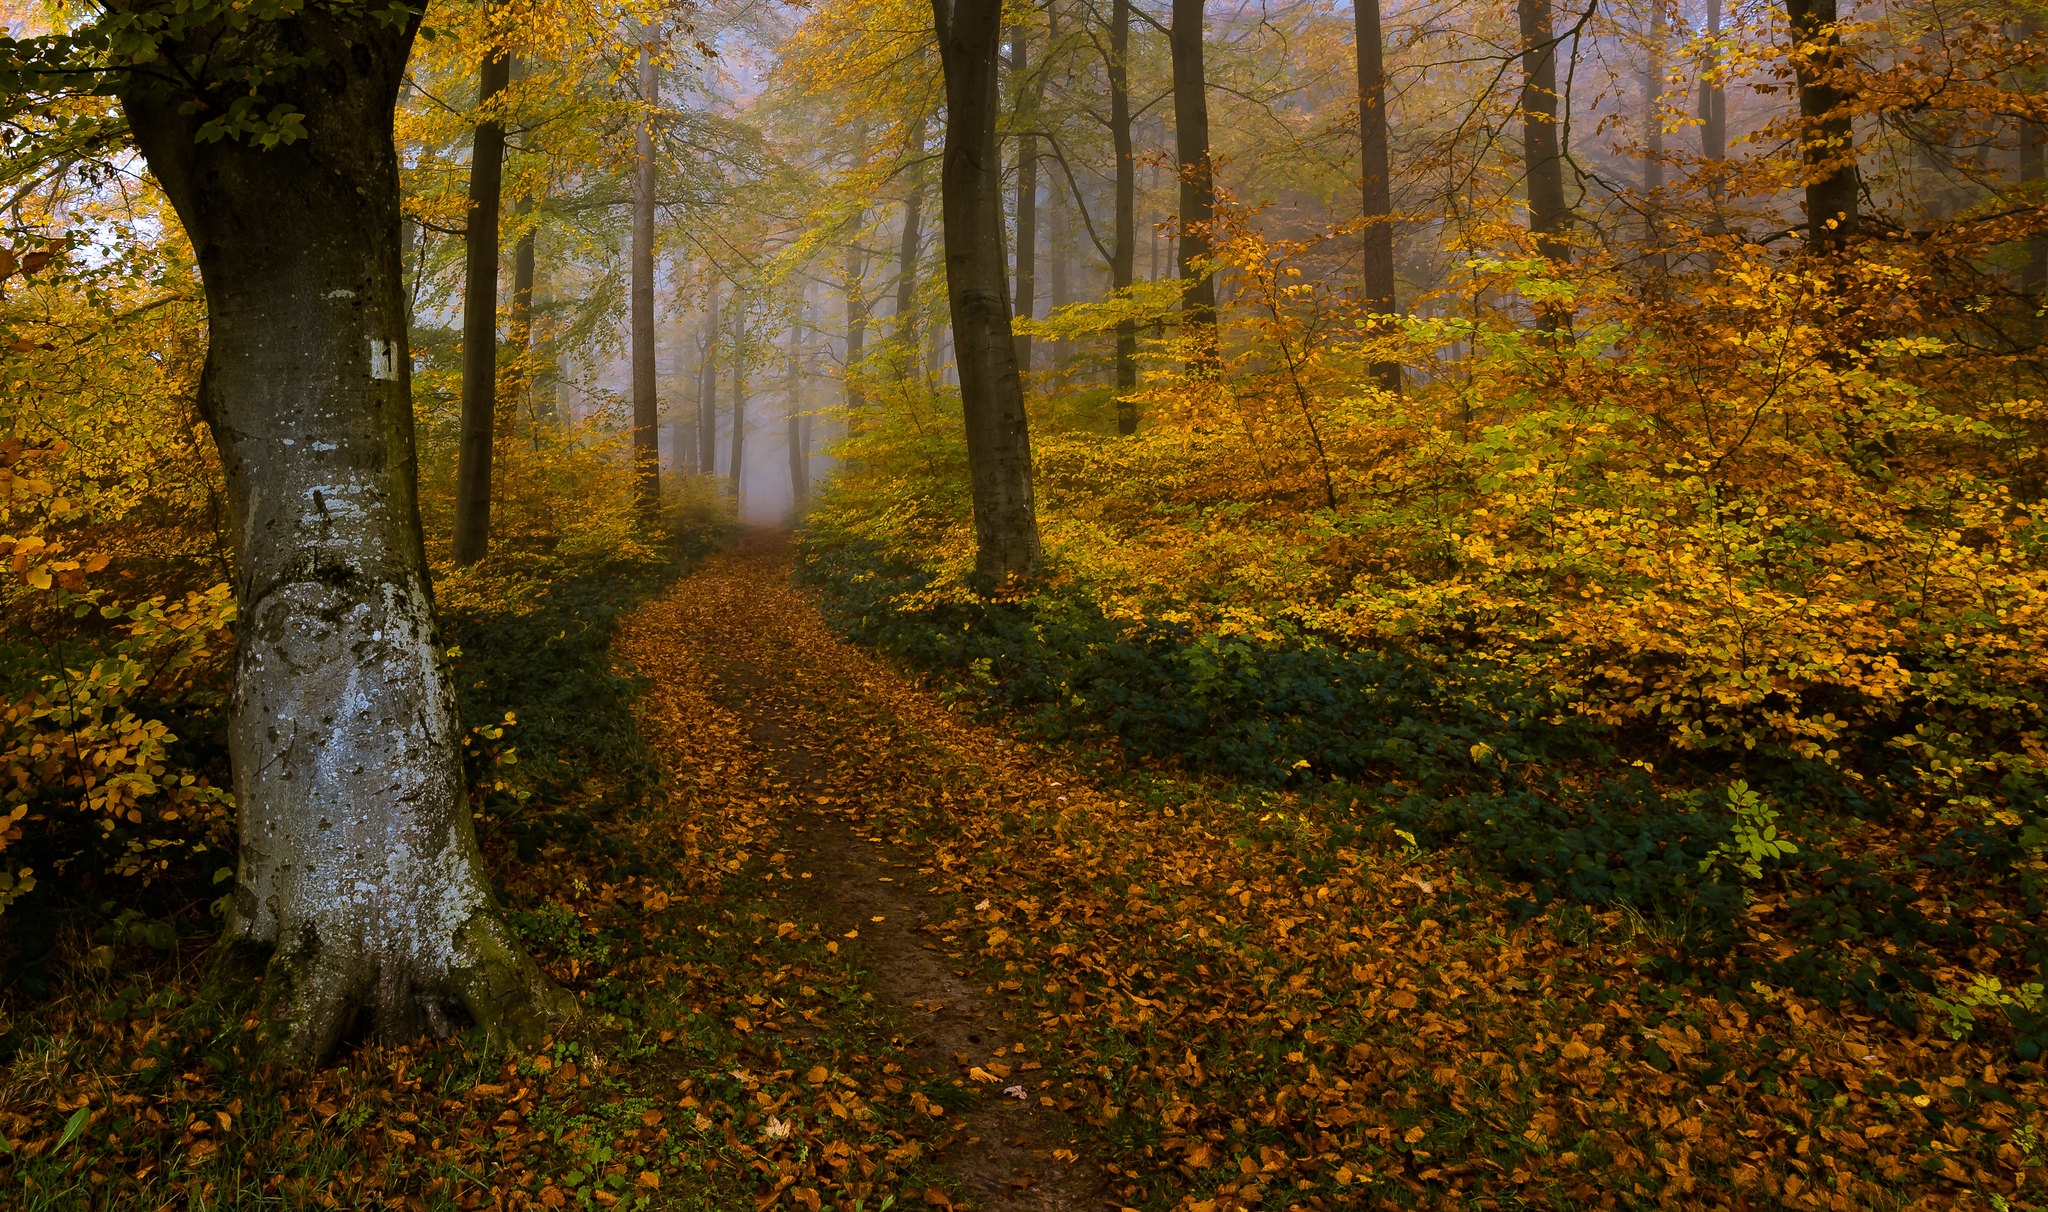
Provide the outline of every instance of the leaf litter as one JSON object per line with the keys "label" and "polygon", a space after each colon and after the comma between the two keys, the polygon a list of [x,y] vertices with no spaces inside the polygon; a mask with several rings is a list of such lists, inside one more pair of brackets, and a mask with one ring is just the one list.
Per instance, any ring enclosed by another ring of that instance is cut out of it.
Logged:
{"label": "leaf litter", "polygon": [[[8,1008],[15,1049],[0,1082],[1,1181],[35,1207],[626,1208],[1134,1207],[1198,1211],[1379,1206],[1937,1208],[2040,1206],[2041,1081],[2005,1055],[1761,987],[1726,1000],[1645,977],[1649,944],[1620,927],[1578,935],[1510,911],[1509,892],[1395,838],[1341,849],[1329,870],[1303,869],[1284,830],[1314,830],[1187,784],[1165,804],[1128,794],[1128,773],[1010,740],[833,635],[790,579],[786,543],[757,534],[629,619],[616,649],[649,683],[640,710],[671,782],[615,821],[618,855],[552,842],[524,864],[487,842],[506,898],[539,960],[587,1006],[583,1028],[519,1055],[490,1054],[464,1038],[410,1048],[355,1047],[330,1069],[269,1085],[247,1067],[245,1028],[202,1001],[196,956],[94,975],[39,1006]],[[935,1069],[932,1047],[976,1034]]]}

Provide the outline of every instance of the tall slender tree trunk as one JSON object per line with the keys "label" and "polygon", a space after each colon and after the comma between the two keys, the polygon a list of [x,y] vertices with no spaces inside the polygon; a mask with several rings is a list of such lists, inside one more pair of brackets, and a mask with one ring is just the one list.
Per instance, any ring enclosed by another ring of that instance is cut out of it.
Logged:
{"label": "tall slender tree trunk", "polygon": [[1665,11],[1660,1],[1651,11],[1651,31],[1642,73],[1642,150],[1642,193],[1653,194],[1663,187],[1663,76],[1665,70]]}
{"label": "tall slender tree trunk", "polygon": [[1542,256],[1561,261],[1570,254],[1562,237],[1569,220],[1564,191],[1560,137],[1555,42],[1551,0],[1517,0],[1524,75],[1523,100],[1525,165],[1531,232],[1538,234],[1537,247]]}
{"label": "tall slender tree trunk", "polygon": [[697,424],[698,432],[698,473],[707,477],[716,475],[716,462],[718,354],[720,330],[718,284],[714,280],[708,287],[703,359],[700,368],[700,383]]}
{"label": "tall slender tree trunk", "polygon": [[[1145,241],[1148,251],[1147,281],[1156,282],[1160,280],[1160,241],[1157,223],[1150,225],[1151,235]],[[1156,194],[1158,187],[1158,163],[1148,164],[1146,186],[1147,194]],[[1160,326],[1155,326],[1155,336],[1160,330]]]}
{"label": "tall slender tree trunk", "polygon": [[[1128,73],[1129,60],[1130,0],[1113,0],[1111,8],[1110,57],[1107,67],[1110,101],[1110,127],[1115,159],[1114,243],[1110,267],[1112,291],[1124,291],[1133,284],[1135,251],[1135,167]],[[1134,321],[1122,320],[1115,328],[1114,394],[1118,434],[1133,435],[1138,427],[1135,401],[1137,328]]]}
{"label": "tall slender tree trunk", "polygon": [[[2020,123],[2018,143],[2018,168],[2023,198],[2030,203],[2039,204],[2044,173],[2044,146],[2048,141],[2041,123],[2023,119]],[[2048,289],[2048,234],[2038,232],[2028,237],[2026,258],[2021,275],[2021,291],[2039,307],[2044,289]],[[2029,43],[2039,36],[2039,19],[2029,18],[2019,23],[2019,39]]]}
{"label": "tall slender tree trunk", "polygon": [[1643,129],[1645,142],[1644,187],[1646,194],[1653,194],[1664,187],[1665,178],[1662,99],[1665,85],[1667,24],[1666,13],[1660,1],[1652,10],[1647,38],[1646,61],[1642,83]]}
{"label": "tall slender tree trunk", "polygon": [[1665,184],[1663,108],[1666,68],[1667,17],[1663,0],[1653,0],[1647,39],[1645,72],[1642,79],[1643,125],[1645,148],[1644,171],[1644,209],[1645,241],[1653,268],[1660,274],[1668,267],[1664,253],[1659,194]]}
{"label": "tall slender tree trunk", "polygon": [[1024,407],[1001,253],[1001,165],[997,135],[999,102],[997,71],[1002,25],[1002,0],[932,0],[946,87],[946,132],[941,184],[943,233],[950,314],[961,386],[979,573],[997,578],[1030,572],[1039,558],[1028,420]]}
{"label": "tall slender tree trunk", "polygon": [[744,301],[736,296],[732,310],[733,324],[732,390],[728,494],[737,509],[741,499],[744,445],[746,433],[746,362],[743,344],[745,315]]}
{"label": "tall slender tree trunk", "polygon": [[[1037,140],[1032,133],[1019,134],[1015,195],[1015,221],[1016,225],[1014,315],[1027,319],[1033,317],[1036,291],[1036,198],[1038,187],[1038,163]],[[1019,121],[1027,126],[1036,122],[1044,80],[1028,82],[1028,33],[1024,26],[1016,26],[1011,32],[1011,70],[1018,83]],[[1016,338],[1016,359],[1021,374],[1030,372],[1032,337],[1020,333]]]}
{"label": "tall slender tree trunk", "polygon": [[[1379,0],[1354,0],[1355,35],[1360,119],[1362,201],[1364,218],[1363,281],[1365,302],[1375,314],[1395,315],[1398,305],[1394,257],[1390,159],[1383,40]],[[1398,393],[1402,386],[1401,363],[1389,360],[1373,363],[1372,374],[1383,389]]]}
{"label": "tall slender tree trunk", "polygon": [[913,123],[907,154],[916,161],[906,172],[909,184],[899,242],[898,271],[892,336],[904,345],[915,360],[918,353],[918,330],[915,313],[915,298],[918,264],[923,239],[922,218],[924,183],[923,157],[925,153],[927,117],[921,116]]}
{"label": "tall slender tree trunk", "polygon": [[806,420],[802,404],[802,331],[804,308],[801,300],[790,330],[785,396],[786,408],[786,435],[792,490],[793,507],[799,514],[807,507],[809,500],[808,444],[806,438]]}
{"label": "tall slender tree trunk", "polygon": [[[1553,261],[1564,261],[1569,255],[1569,243],[1563,238],[1570,219],[1564,192],[1556,66],[1556,49],[1551,0],[1517,0],[1524,78],[1521,102],[1524,119],[1524,147],[1530,231],[1535,235],[1538,254]],[[1569,328],[1572,317],[1564,307],[1547,305],[1538,309],[1537,326],[1550,332]]]}
{"label": "tall slender tree trunk", "polygon": [[[699,462],[697,434],[698,418],[695,404],[687,411],[675,410],[670,413],[671,466],[679,481],[694,474]],[[701,367],[694,367],[692,376],[701,388],[703,376]],[[684,352],[689,352],[686,344]]]}
{"label": "tall slender tree trunk", "polygon": [[[694,399],[689,407],[672,406],[668,428],[671,436],[671,465],[678,482],[695,474],[699,463],[698,442],[698,425],[701,402]],[[698,364],[690,365],[690,376],[701,390],[703,379],[701,358]],[[680,353],[686,364],[692,351],[689,341],[683,340]],[[684,277],[679,268],[673,275],[678,282],[678,303],[681,303],[680,281]],[[683,369],[678,366],[678,378]]]}
{"label": "tall slender tree trunk", "polygon": [[[575,1005],[525,955],[494,900],[478,851],[464,780],[459,722],[437,626],[419,518],[393,110],[418,18],[390,25],[368,9],[310,6],[269,23],[296,53],[323,55],[326,67],[265,84],[270,97],[305,114],[306,137],[266,150],[238,140],[198,141],[200,124],[234,100],[232,89],[199,97],[137,74],[119,96],[137,143],[191,238],[206,295],[209,338],[198,403],[223,458],[239,611],[228,735],[240,850],[223,954],[269,953],[259,1016],[266,1049],[288,1063],[312,1063],[328,1054],[361,1016],[378,1038],[395,1043],[454,1028],[458,1006],[496,1038],[534,1040]],[[212,53],[218,67],[234,69],[236,48],[202,31],[162,49],[173,62]]]}
{"label": "tall slender tree trunk", "polygon": [[[1073,253],[1071,228],[1067,220],[1067,205],[1064,193],[1056,188],[1050,191],[1048,199],[1048,241],[1051,260],[1048,287],[1048,311],[1056,311],[1072,302],[1071,268]],[[1056,339],[1050,352],[1050,357],[1055,368],[1064,365],[1071,355],[1071,344],[1063,339]]]}
{"label": "tall slender tree trunk", "polygon": [[868,305],[864,289],[866,270],[866,256],[859,248],[850,246],[847,251],[844,297],[846,327],[844,369],[844,399],[849,421],[864,403],[860,390],[859,366],[864,357],[868,312]]}
{"label": "tall slender tree trunk", "polygon": [[1177,159],[1180,173],[1178,273],[1184,281],[1202,275],[1183,296],[1182,318],[1195,342],[1196,357],[1205,361],[1215,357],[1217,302],[1214,276],[1197,267],[1211,255],[1214,193],[1206,94],[1204,0],[1173,0],[1171,38]]}
{"label": "tall slender tree trunk", "polygon": [[1837,251],[1854,235],[1858,224],[1858,178],[1849,103],[1853,98],[1841,79],[1847,63],[1836,26],[1838,18],[1837,0],[1786,0],[1786,10],[1794,47],[1792,56],[1803,128],[1801,135],[1807,214],[1808,247],[1815,252]]}
{"label": "tall slender tree trunk", "polygon": [[523,227],[514,247],[512,304],[508,327],[510,350],[515,369],[510,381],[513,395],[525,403],[534,443],[538,448],[541,421],[533,389],[533,302],[537,272],[536,240],[531,215],[535,208],[534,198],[529,195],[522,197],[516,209]]}
{"label": "tall slender tree trunk", "polygon": [[[1710,202],[1717,207],[1723,191],[1720,167],[1726,158],[1726,104],[1725,89],[1716,72],[1721,60],[1716,50],[1702,65],[1696,112],[1700,122],[1702,155],[1712,166],[1709,189]],[[1718,39],[1721,32],[1722,0],[1706,0],[1706,32],[1710,39]],[[1713,226],[1718,230],[1721,222],[1717,213]]]}
{"label": "tall slender tree trunk", "polygon": [[497,400],[497,302],[500,216],[505,133],[491,109],[509,81],[510,58],[494,52],[481,68],[477,110],[483,116],[474,129],[465,238],[466,265],[463,328],[463,394],[453,529],[453,559],[462,566],[483,558],[489,543],[493,450]]}
{"label": "tall slender tree trunk", "polygon": [[654,314],[654,230],[656,191],[653,108],[658,102],[658,77],[652,51],[657,29],[651,24],[643,26],[638,68],[643,113],[637,129],[632,232],[630,302],[634,483],[636,503],[643,517],[651,521],[658,514],[660,503],[656,338]]}

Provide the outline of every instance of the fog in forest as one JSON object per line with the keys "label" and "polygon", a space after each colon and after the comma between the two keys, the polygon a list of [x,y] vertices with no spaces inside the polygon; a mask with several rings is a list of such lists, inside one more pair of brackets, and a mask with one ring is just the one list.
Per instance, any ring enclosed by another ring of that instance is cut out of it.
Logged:
{"label": "fog in forest", "polygon": [[[713,423],[711,475],[730,483],[734,391],[745,393],[740,507],[751,521],[785,520],[795,508],[787,418],[797,411],[811,482],[830,477],[832,443],[845,432],[849,323],[863,329],[858,364],[888,392],[914,384],[934,403],[957,389],[946,306],[935,170],[944,146],[943,103],[926,7],[901,4],[794,9],[770,4],[687,7],[638,27],[537,29],[494,104],[507,116],[503,239],[530,231],[537,250],[530,411],[613,429],[632,424],[629,295],[635,131],[646,127],[655,178],[653,289],[661,468],[672,478],[704,469],[700,428]],[[1800,190],[1737,165],[1779,138],[1791,95],[1780,72],[1733,52],[1783,19],[1772,7],[1711,2],[1573,9],[1543,2],[1513,10],[1467,3],[1400,3],[1381,10],[1388,194],[1395,304],[1412,315],[1461,316],[1521,306],[1467,288],[1471,260],[1496,255],[1501,231],[1530,224],[1524,19],[1555,31],[1548,126],[1561,136],[1555,183],[1579,247],[1597,247],[1623,267],[1681,270],[1705,263],[1680,247],[1686,231],[1797,225]],[[1012,313],[1040,321],[1178,274],[1179,146],[1169,4],[1051,5],[1008,30],[1002,50],[1002,218]],[[1207,151],[1220,204],[1267,240],[1307,240],[1299,265],[1328,288],[1350,291],[1361,278],[1360,143],[1357,14],[1347,6],[1304,3],[1206,6]],[[450,234],[463,205],[477,69],[445,38],[422,45],[402,122],[418,245],[413,270],[426,351],[460,346],[462,242]],[[2016,151],[1988,131],[1908,131],[1859,118],[1863,188],[1900,216],[1948,215],[1989,194]],[[1032,341],[1027,372],[1040,395],[1123,391],[1156,364],[1167,329],[1151,326],[1128,353],[1104,331]],[[1214,271],[1226,310],[1239,283],[1227,264]],[[501,268],[500,301],[514,289],[510,260]]]}

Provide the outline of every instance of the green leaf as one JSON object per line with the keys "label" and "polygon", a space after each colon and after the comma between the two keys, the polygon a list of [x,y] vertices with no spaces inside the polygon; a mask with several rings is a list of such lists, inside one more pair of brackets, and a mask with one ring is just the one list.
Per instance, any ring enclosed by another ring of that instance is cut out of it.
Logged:
{"label": "green leaf", "polygon": [[90,1119],[90,1106],[80,1106],[70,1117],[52,1152],[60,1151],[80,1135]]}

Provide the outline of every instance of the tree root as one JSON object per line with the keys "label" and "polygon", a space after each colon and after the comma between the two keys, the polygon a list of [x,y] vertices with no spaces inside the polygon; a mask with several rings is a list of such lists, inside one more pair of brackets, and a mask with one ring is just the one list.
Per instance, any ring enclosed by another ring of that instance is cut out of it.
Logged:
{"label": "tree root", "polygon": [[[576,998],[550,980],[513,940],[500,912],[487,906],[474,912],[457,931],[452,947],[439,949],[440,963],[427,962],[418,948],[378,947],[372,939],[327,938],[309,921],[271,950],[263,973],[257,1041],[262,1061],[284,1068],[309,1068],[324,1062],[367,1014],[369,1036],[390,1045],[410,1043],[429,1035],[442,1039],[459,1029],[461,1014],[483,1030],[488,1046],[506,1048],[532,1044],[579,1014]],[[251,946],[224,940],[222,946],[247,954]]]}

